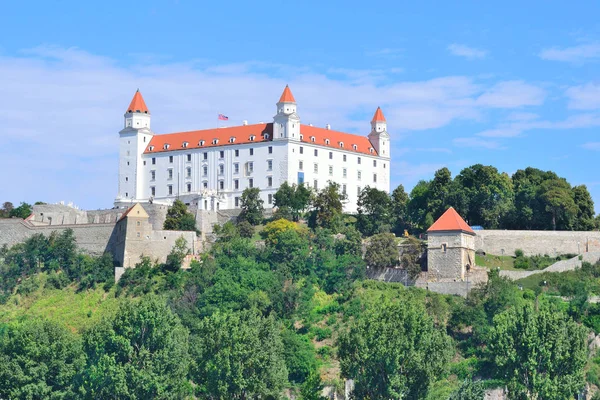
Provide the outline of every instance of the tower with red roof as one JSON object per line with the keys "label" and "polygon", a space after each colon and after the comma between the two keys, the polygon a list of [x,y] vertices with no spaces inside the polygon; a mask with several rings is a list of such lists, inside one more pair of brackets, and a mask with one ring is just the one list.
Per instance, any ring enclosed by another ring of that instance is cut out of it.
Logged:
{"label": "tower with red roof", "polygon": [[429,279],[434,279],[458,281],[465,280],[468,273],[475,265],[475,255],[474,244],[475,233],[454,208],[450,207],[437,221],[427,230],[428,242],[427,258]]}
{"label": "tower with red roof", "polygon": [[378,107],[371,121],[371,131],[368,138],[374,148],[380,156],[386,158],[390,159],[390,136],[387,131],[387,122],[380,107]]}

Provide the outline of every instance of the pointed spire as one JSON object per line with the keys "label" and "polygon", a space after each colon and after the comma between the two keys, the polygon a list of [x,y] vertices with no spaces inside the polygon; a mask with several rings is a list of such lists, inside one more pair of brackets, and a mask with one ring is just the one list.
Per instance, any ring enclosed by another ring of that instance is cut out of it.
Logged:
{"label": "pointed spire", "polygon": [[149,111],[142,96],[138,88],[126,112],[130,112],[149,113]]}
{"label": "pointed spire", "polygon": [[386,122],[386,120],[382,112],[380,107],[378,107],[375,113],[371,122]]}
{"label": "pointed spire", "polygon": [[288,85],[287,84],[279,100],[279,103],[294,103],[296,102],[294,97]]}
{"label": "pointed spire", "polygon": [[445,231],[460,231],[469,233],[474,234],[474,231],[472,229],[456,211],[453,207],[451,207],[443,213],[438,219],[426,232]]}

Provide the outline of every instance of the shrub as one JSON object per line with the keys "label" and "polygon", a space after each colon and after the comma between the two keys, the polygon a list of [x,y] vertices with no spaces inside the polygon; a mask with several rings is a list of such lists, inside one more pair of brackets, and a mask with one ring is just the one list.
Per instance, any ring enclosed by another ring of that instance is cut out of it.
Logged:
{"label": "shrub", "polygon": [[242,220],[237,224],[237,228],[241,237],[246,238],[251,238],[254,234],[254,227],[248,221],[244,220]]}
{"label": "shrub", "polygon": [[523,257],[524,255],[524,254],[523,250],[519,249],[516,249],[515,252],[515,256],[518,257]]}

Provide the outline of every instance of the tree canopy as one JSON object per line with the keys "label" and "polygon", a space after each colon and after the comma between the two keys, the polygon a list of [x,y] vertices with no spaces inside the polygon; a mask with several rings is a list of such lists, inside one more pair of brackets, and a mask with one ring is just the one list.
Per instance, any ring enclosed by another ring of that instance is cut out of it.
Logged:
{"label": "tree canopy", "polygon": [[191,231],[195,231],[197,232],[195,216],[189,212],[186,205],[180,199],[176,199],[171,207],[168,209],[166,218],[164,224],[164,229],[167,230]]}
{"label": "tree canopy", "polygon": [[264,209],[263,205],[264,201],[260,197],[260,189],[255,187],[253,188],[247,188],[242,192],[241,201],[241,212],[238,218],[238,221],[246,221],[252,225],[257,225],[262,222]]}

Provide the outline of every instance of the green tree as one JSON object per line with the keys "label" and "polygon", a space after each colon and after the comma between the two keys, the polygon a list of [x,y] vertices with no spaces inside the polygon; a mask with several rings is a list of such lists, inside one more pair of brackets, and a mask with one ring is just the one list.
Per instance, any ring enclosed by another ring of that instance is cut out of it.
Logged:
{"label": "green tree", "polygon": [[55,323],[39,319],[31,319],[19,325],[10,326],[4,335],[0,335],[0,398],[11,399],[61,399],[76,398],[74,383],[76,375],[80,373],[85,364],[85,358],[83,353],[80,339],[62,326]]}
{"label": "green tree", "polygon": [[163,227],[166,230],[193,231],[198,232],[196,226],[195,216],[187,210],[187,205],[177,198],[167,212],[167,215]]}
{"label": "green tree", "polygon": [[320,191],[315,197],[313,204],[313,210],[308,224],[314,229],[320,227],[333,230],[334,231],[341,229],[343,205],[343,203],[346,199],[346,195],[340,192],[340,184],[330,181],[327,186]]}
{"label": "green tree", "polygon": [[310,189],[304,185],[299,185],[293,184],[290,186],[285,180],[278,190],[274,195],[274,206],[278,208],[278,211],[282,216],[289,215],[293,221],[298,221],[301,214],[306,210],[310,203],[312,193]]}
{"label": "green tree", "polygon": [[368,186],[361,190],[357,203],[358,210],[357,219],[357,226],[359,231],[365,236],[371,236],[380,233],[389,232],[392,226],[392,202],[390,196],[384,191]]}
{"label": "green tree", "polygon": [[288,379],[292,382],[299,383],[303,383],[317,367],[317,361],[315,357],[315,350],[313,345],[307,336],[300,335],[290,330],[285,330],[282,334],[282,340],[284,351],[284,356],[288,372]]}
{"label": "green tree", "polygon": [[412,399],[425,398],[431,383],[445,372],[448,364],[454,353],[451,338],[441,331],[435,328],[422,303],[407,295],[402,301],[390,302],[381,298],[376,307],[372,306],[360,315],[347,332],[341,334],[337,344],[342,376],[355,380],[354,398],[359,399],[379,400],[407,398]]}
{"label": "green tree", "polygon": [[474,381],[470,379],[466,379],[461,385],[450,397],[448,400],[484,400],[485,394],[485,388],[482,381]]}
{"label": "green tree", "polygon": [[6,201],[8,202],[4,202],[1,209],[0,210],[0,217],[6,218],[10,217],[10,214],[14,207],[13,203]]}
{"label": "green tree", "polygon": [[573,198],[573,194],[570,186],[564,179],[556,179],[554,180],[548,180],[542,183],[541,187],[542,193],[542,200],[545,206],[545,211],[551,214],[551,218],[552,230],[560,229],[572,229],[576,217],[579,210]]}
{"label": "green tree", "polygon": [[585,382],[584,369],[587,358],[586,338],[587,334],[586,329],[576,323],[560,311],[546,304],[541,304],[538,310],[532,303],[511,308],[495,316],[488,342],[489,355],[496,368],[496,376],[507,381],[509,392],[512,399],[565,399],[570,398],[584,387]]}
{"label": "green tree", "polygon": [[594,203],[590,194],[586,186],[584,185],[579,185],[572,188],[574,201],[578,209],[578,211],[574,228],[576,230],[588,231],[595,229],[595,220],[594,222],[595,214]]}
{"label": "green tree", "polygon": [[188,248],[186,239],[182,236],[176,239],[175,244],[170,252],[167,256],[165,266],[165,270],[172,272],[176,272],[180,270],[184,260],[186,256],[190,253],[190,249]]}
{"label": "green tree", "polygon": [[263,213],[264,209],[263,205],[263,201],[260,197],[260,188],[247,188],[242,192],[241,201],[241,212],[238,218],[238,221],[246,221],[253,225],[258,225],[262,222],[263,218]]}
{"label": "green tree", "polygon": [[153,296],[142,297],[139,302],[129,301],[122,304],[114,317],[103,322],[84,333],[84,348],[88,358],[82,390],[85,394],[85,398],[138,399],[158,398],[163,399],[177,399],[185,397],[189,392],[187,377],[190,358],[188,352],[188,332],[161,298]]}
{"label": "green tree", "polygon": [[409,229],[408,218],[408,206],[409,198],[402,184],[401,184],[393,190],[391,197],[392,216],[391,220],[393,221],[393,227],[392,231],[398,236],[403,235],[405,229]]}
{"label": "green tree", "polygon": [[423,253],[423,245],[419,240],[412,236],[410,236],[403,244],[403,249],[402,254],[400,258],[400,264],[403,269],[406,270],[410,279],[416,279],[422,271],[421,264],[421,260]]}
{"label": "green tree", "polygon": [[22,203],[17,207],[10,210],[9,215],[11,217],[21,218],[24,219],[28,217],[32,214],[32,206],[29,204],[24,202],[20,202]]}
{"label": "green tree", "polygon": [[434,221],[429,205],[430,189],[430,183],[421,179],[415,186],[410,193],[410,199],[407,206],[407,215],[410,226],[418,232],[425,232]]}
{"label": "green tree", "polygon": [[254,234],[255,230],[254,226],[244,219],[243,221],[240,221],[237,225],[237,229],[239,233],[240,236],[244,238],[251,238]]}
{"label": "green tree", "polygon": [[300,392],[300,400],[329,400],[321,394],[324,388],[323,383],[317,371],[313,370],[308,376],[306,380],[302,386]]}
{"label": "green tree", "polygon": [[224,314],[217,313],[200,321],[194,330],[192,352],[194,361],[191,373],[192,379],[197,386],[197,394],[200,398],[219,399],[239,399],[278,398],[287,380],[287,371],[283,357],[283,348],[278,324],[273,317],[262,317],[251,311]]}
{"label": "green tree", "polygon": [[378,234],[371,237],[367,246],[365,254],[365,262],[369,267],[378,268],[392,267],[398,265],[399,261],[399,254],[398,247],[395,236],[390,233],[381,233],[383,234]]}

